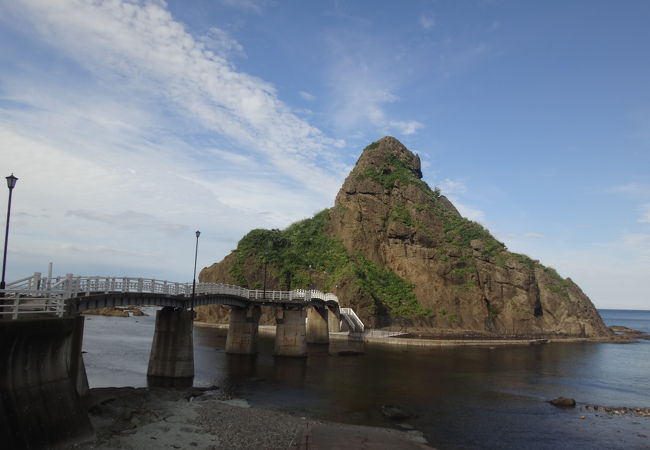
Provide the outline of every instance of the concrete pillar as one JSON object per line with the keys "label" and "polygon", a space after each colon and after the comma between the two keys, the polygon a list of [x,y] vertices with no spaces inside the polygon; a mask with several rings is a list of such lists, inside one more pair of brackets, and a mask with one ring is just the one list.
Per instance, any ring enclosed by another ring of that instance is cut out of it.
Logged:
{"label": "concrete pillar", "polygon": [[305,357],[307,353],[306,328],[305,323],[306,313],[304,309],[280,309],[276,317],[275,355],[280,356]]}
{"label": "concrete pillar", "polygon": [[307,309],[307,322],[306,329],[307,343],[314,344],[328,344],[329,342],[328,317],[327,308],[311,307]]}
{"label": "concrete pillar", "polygon": [[193,329],[193,312],[164,306],[161,310],[157,311],[155,329],[150,356],[147,376],[152,377],[183,378],[194,378]]}
{"label": "concrete pillar", "polygon": [[340,317],[338,313],[328,308],[327,310],[328,318],[328,331],[331,332],[340,332]]}
{"label": "concrete pillar", "polygon": [[2,448],[33,449],[67,447],[91,438],[94,433],[85,408],[77,393],[73,380],[73,361],[78,361],[78,345],[74,343],[75,335],[81,337],[76,327],[84,322],[73,318],[27,319],[4,322],[0,324],[0,406],[0,435],[2,439]]}
{"label": "concrete pillar", "polygon": [[86,370],[82,355],[82,350],[84,326],[85,317],[80,315],[75,317],[75,328],[72,336],[70,356],[68,363],[71,380],[79,396],[82,397],[86,395],[89,389]]}
{"label": "concrete pillar", "polygon": [[229,316],[229,328],[226,343],[225,352],[231,354],[244,354],[251,355],[257,353],[257,342],[259,321],[262,309],[258,306],[250,306],[246,308],[240,308],[232,307]]}

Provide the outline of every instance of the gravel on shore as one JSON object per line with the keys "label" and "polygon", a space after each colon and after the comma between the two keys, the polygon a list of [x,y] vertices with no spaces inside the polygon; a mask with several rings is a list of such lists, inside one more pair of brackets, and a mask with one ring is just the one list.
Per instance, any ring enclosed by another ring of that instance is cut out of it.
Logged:
{"label": "gravel on shore", "polygon": [[391,449],[404,450],[429,449],[421,434],[390,429],[329,423],[270,410],[250,407],[245,400],[229,398],[217,388],[195,388],[181,389],[159,388],[92,388],[85,400],[96,435],[94,440],[66,448],[83,450],[90,449],[114,450],[139,449],[324,449],[333,448],[360,449]]}

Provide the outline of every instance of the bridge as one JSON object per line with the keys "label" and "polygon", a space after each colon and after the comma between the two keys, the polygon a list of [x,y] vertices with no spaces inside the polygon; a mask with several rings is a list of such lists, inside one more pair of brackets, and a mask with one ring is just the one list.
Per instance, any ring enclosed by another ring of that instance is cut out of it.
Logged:
{"label": "bridge", "polygon": [[[84,311],[108,307],[127,306],[162,306],[157,312],[147,374],[153,384],[174,385],[178,381],[191,384],[194,374],[193,329],[194,306],[223,305],[230,307],[228,332],[225,351],[231,354],[254,355],[257,351],[258,330],[262,307],[272,307],[276,322],[275,355],[285,357],[306,357],[308,343],[329,344],[329,332],[338,332],[342,323],[352,331],[363,331],[363,324],[350,308],[341,308],[336,294],[300,289],[288,291],[250,289],[222,283],[183,283],[138,277],[78,276],[71,274],[55,277],[38,273],[9,283],[0,292],[0,432],[9,439],[8,447],[48,447],[58,442],[93,433],[88,418],[78,399],[89,389],[81,351],[83,338]],[[54,412],[68,420],[67,424],[51,417]]]}

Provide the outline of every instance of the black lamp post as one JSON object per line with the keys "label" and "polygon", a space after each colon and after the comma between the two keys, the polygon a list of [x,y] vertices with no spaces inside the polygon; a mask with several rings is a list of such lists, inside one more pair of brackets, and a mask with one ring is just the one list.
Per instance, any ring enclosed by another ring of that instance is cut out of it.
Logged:
{"label": "black lamp post", "polygon": [[193,313],[194,309],[195,296],[196,280],[196,267],[197,263],[198,247],[198,240],[200,235],[200,231],[197,230],[195,233],[196,237],[195,255],[194,268],[193,287],[192,291],[191,304],[191,310]]}
{"label": "black lamp post", "polygon": [[267,276],[267,275],[268,255],[269,257],[268,251],[264,251],[264,265],[263,286],[263,299],[267,298],[266,297]]}
{"label": "black lamp post", "polygon": [[0,289],[5,289],[6,284],[5,283],[6,259],[7,255],[8,238],[9,230],[10,216],[12,196],[12,191],[15,186],[18,179],[12,174],[6,178],[9,191],[9,196],[7,212],[6,226],[4,246],[3,260],[2,271],[2,278],[0,282]]}

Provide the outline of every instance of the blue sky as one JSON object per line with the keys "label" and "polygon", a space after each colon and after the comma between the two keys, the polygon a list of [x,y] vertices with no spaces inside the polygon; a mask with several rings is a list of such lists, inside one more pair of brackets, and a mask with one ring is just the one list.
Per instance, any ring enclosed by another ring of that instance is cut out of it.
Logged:
{"label": "blue sky", "polygon": [[425,181],[442,189],[466,216],[484,224],[513,251],[527,253],[575,280],[600,308],[650,308],[650,103],[650,4],[646,1],[421,1],[121,0],[0,0],[0,159],[4,171],[20,178],[14,193],[8,280],[45,270],[52,260],[57,273],[134,275],[181,280],[191,279],[195,229],[201,229],[199,266],[221,260],[250,228],[285,226],[333,204],[335,194],[364,146],[385,135],[393,135],[422,157]]}

